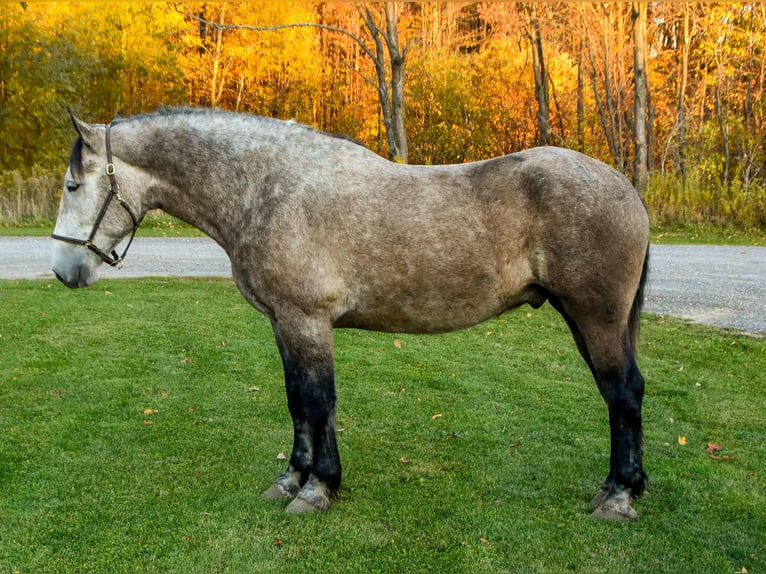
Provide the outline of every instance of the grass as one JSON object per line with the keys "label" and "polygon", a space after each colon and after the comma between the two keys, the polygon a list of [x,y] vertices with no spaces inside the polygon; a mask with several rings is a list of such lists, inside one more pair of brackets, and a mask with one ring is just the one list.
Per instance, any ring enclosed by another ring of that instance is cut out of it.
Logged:
{"label": "grass", "polygon": [[[416,572],[741,572],[766,571],[766,441],[763,376],[766,366],[766,340],[646,315],[640,363],[649,384],[644,412],[650,490],[636,505],[640,520],[630,525],[591,520],[588,504],[607,472],[609,439],[605,408],[562,322],[547,306],[536,312],[525,308],[464,332],[425,338],[338,330],[336,344],[339,407],[337,428],[345,475],[339,501],[327,514],[286,516],[283,504],[258,497],[284,467],[277,453],[289,453],[291,438],[280,364],[267,321],[250,309],[228,280],[106,280],[87,290],[71,291],[46,281],[0,281],[0,572]],[[710,457],[709,442],[722,447]]]}
{"label": "grass", "polygon": [[652,244],[696,244],[719,245],[759,246],[766,246],[766,230],[751,229],[747,231],[730,225],[697,224],[677,225],[668,224],[663,226],[655,226],[652,230]]}

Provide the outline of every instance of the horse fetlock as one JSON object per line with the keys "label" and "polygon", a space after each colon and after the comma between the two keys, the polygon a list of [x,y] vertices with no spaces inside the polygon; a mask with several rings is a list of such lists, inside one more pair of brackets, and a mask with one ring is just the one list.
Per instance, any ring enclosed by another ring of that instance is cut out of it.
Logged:
{"label": "horse fetlock", "polygon": [[[622,467],[618,466],[614,480],[615,484],[620,485],[631,493],[633,499],[639,498],[646,488],[648,483],[648,477],[640,463],[631,462]],[[608,480],[606,484],[612,484]]]}
{"label": "horse fetlock", "polygon": [[307,483],[303,486],[295,499],[286,507],[286,512],[298,514],[302,513],[323,511],[329,509],[332,503],[333,493],[331,489],[324,482],[312,475]]}
{"label": "horse fetlock", "polygon": [[648,485],[648,476],[644,471],[642,467],[638,466],[631,475],[630,479],[627,483],[634,499],[642,495]]}
{"label": "horse fetlock", "polygon": [[591,503],[596,507],[592,514],[593,517],[601,519],[623,521],[632,521],[637,518],[637,514],[631,505],[631,490],[616,484],[604,485]]}

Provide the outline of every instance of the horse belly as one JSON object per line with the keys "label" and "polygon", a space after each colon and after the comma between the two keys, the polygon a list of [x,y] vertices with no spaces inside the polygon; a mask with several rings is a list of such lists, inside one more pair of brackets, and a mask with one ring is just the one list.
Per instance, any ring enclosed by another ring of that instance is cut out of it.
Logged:
{"label": "horse belly", "polygon": [[470,327],[497,315],[510,308],[525,302],[524,289],[519,289],[510,297],[503,291],[498,275],[489,273],[480,273],[447,280],[435,280],[426,284],[416,281],[404,284],[380,285],[373,289],[367,288],[358,290],[350,309],[335,321],[336,327],[349,327],[386,332],[417,333],[444,333]]}

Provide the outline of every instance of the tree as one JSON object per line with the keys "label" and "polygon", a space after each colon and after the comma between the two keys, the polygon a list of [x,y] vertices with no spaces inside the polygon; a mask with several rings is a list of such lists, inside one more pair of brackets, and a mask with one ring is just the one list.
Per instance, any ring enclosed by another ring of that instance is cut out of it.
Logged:
{"label": "tree", "polygon": [[632,8],[634,51],[635,123],[635,145],[634,184],[639,192],[643,195],[646,190],[648,176],[647,109],[648,85],[646,73],[646,38],[647,6],[646,2],[633,2]]}
{"label": "tree", "polygon": [[[405,93],[406,61],[411,43],[400,46],[399,32],[400,8],[397,2],[383,2],[382,6],[360,3],[355,6],[365,25],[366,32],[373,44],[374,48],[358,33],[342,27],[313,22],[302,22],[265,26],[258,26],[211,21],[197,14],[187,11],[185,16],[189,19],[216,30],[220,33],[229,30],[245,30],[263,32],[270,32],[294,28],[314,28],[339,33],[351,39],[374,64],[376,75],[375,81],[363,74],[364,79],[377,89],[381,113],[386,130],[389,158],[395,161],[406,163],[408,159],[408,150],[406,124],[406,98]],[[373,7],[383,10],[375,13]]]}
{"label": "tree", "polygon": [[[403,163],[408,162],[408,147],[406,126],[405,79],[406,62],[409,44],[400,49],[398,26],[400,10],[396,2],[385,2],[383,7],[385,18],[385,31],[381,30],[368,4],[358,5],[370,35],[375,43],[375,52],[369,49],[364,50],[374,61],[377,78],[375,85],[378,91],[382,114],[387,135],[389,159]],[[385,43],[387,49],[388,61],[383,44]]]}
{"label": "tree", "polygon": [[526,19],[525,32],[530,43],[532,54],[532,60],[534,75],[535,92],[538,110],[537,115],[539,145],[548,145],[550,141],[551,126],[550,117],[549,80],[543,46],[543,39],[537,11],[536,3],[523,3],[518,8],[524,12]]}

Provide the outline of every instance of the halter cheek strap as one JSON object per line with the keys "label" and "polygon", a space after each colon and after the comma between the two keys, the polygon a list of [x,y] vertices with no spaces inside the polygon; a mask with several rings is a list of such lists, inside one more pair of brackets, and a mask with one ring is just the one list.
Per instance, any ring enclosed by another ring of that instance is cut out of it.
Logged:
{"label": "halter cheek strap", "polygon": [[[102,205],[88,238],[84,240],[75,238],[52,234],[53,239],[85,247],[100,257],[103,262],[113,267],[120,267],[133,241],[136,232],[141,222],[119,192],[119,187],[116,181],[110,138],[111,124],[106,126],[105,138],[107,162],[105,172],[110,182],[110,188],[106,198]],[[108,254],[99,248],[93,241],[112,200],[116,201],[129,215],[132,221],[132,228],[129,241],[121,255],[115,250]]]}

